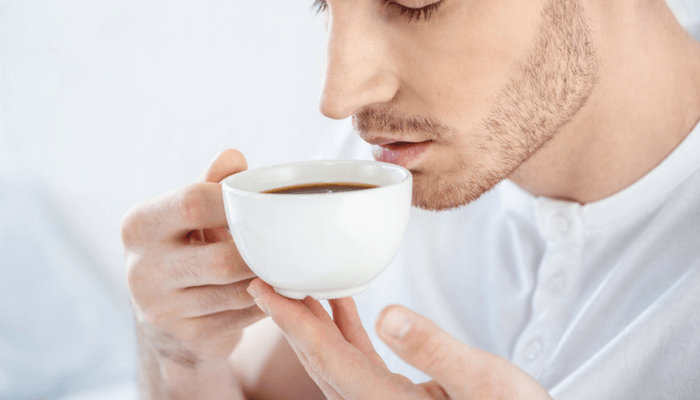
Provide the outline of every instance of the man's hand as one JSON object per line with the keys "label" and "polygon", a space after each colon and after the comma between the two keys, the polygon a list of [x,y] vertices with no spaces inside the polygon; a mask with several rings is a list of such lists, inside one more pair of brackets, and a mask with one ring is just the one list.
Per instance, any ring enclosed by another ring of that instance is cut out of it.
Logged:
{"label": "man's hand", "polygon": [[183,386],[196,387],[186,379],[202,372],[197,379],[204,386],[217,387],[217,384],[204,385],[203,378],[219,381],[215,376],[229,378],[218,386],[231,383],[230,365],[227,359],[239,341],[243,328],[265,316],[245,290],[254,275],[241,258],[228,232],[221,189],[218,182],[228,175],[246,170],[246,161],[240,153],[234,150],[223,151],[211,164],[201,182],[144,202],[129,211],[123,221],[122,236],[127,262],[128,281],[137,320],[137,327],[142,357],[142,379],[151,379],[151,391],[161,391],[152,384],[156,381],[181,382]]}
{"label": "man's hand", "polygon": [[275,293],[271,287],[257,278],[248,288],[259,307],[267,312],[281,329],[307,371],[330,400],[409,399],[552,399],[534,379],[506,360],[491,354],[462,344],[438,328],[434,323],[402,307],[390,306],[383,311],[377,322],[377,330],[380,337],[398,355],[407,362],[432,377],[432,381],[417,385],[404,376],[390,372],[374,349],[361,323],[352,298],[329,300],[333,313],[332,319],[319,302],[309,297],[302,301],[288,299]]}

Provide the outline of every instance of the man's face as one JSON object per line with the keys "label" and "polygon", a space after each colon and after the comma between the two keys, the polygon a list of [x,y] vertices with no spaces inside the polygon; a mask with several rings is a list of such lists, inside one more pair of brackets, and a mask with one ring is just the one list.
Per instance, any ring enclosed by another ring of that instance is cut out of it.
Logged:
{"label": "man's face", "polygon": [[374,144],[374,158],[403,165],[414,174],[414,206],[436,210],[460,206],[472,201],[506,177],[538,150],[581,108],[594,87],[597,69],[591,36],[580,0],[328,0],[320,3],[328,16],[328,66],[320,110],[331,119],[351,116],[362,139]]}

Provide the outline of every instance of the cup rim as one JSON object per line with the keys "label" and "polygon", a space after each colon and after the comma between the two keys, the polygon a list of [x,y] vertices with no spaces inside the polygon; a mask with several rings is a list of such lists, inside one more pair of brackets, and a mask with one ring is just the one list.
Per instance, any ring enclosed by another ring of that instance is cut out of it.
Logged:
{"label": "cup rim", "polygon": [[[273,197],[278,199],[279,193],[266,193],[258,191],[247,190],[234,187],[228,183],[231,179],[256,173],[263,173],[271,170],[293,166],[316,165],[327,165],[331,164],[338,165],[365,165],[369,164],[373,166],[379,165],[391,168],[405,175],[399,181],[373,188],[364,189],[359,191],[352,191],[329,193],[325,196],[332,195],[332,196],[349,195],[359,195],[364,192],[381,190],[405,183],[408,180],[412,180],[412,175],[409,170],[399,165],[379,161],[361,160],[313,160],[311,161],[292,162],[261,167],[243,171],[233,174],[227,176],[220,181],[222,188],[226,191],[235,194],[265,198]],[[302,198],[312,196],[317,198],[318,194],[283,194],[286,196],[296,198]]]}

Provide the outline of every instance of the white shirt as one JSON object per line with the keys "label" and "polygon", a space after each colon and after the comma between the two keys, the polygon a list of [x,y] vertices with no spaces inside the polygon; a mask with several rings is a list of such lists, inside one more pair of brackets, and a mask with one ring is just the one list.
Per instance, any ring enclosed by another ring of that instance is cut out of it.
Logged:
{"label": "white shirt", "polygon": [[[377,350],[391,369],[418,382],[430,379],[394,355],[377,337],[373,328],[378,312],[388,304],[402,304],[428,317],[462,342],[505,357],[537,379],[557,399],[696,399],[700,397],[700,127],[696,127],[683,143],[656,168],[634,184],[609,198],[585,205],[530,195],[511,182],[506,180],[472,204],[458,210],[436,213],[414,209],[402,248],[390,267],[363,293],[355,297],[364,322]],[[352,132],[336,139],[335,148],[345,148],[339,158],[371,158],[369,147]]]}

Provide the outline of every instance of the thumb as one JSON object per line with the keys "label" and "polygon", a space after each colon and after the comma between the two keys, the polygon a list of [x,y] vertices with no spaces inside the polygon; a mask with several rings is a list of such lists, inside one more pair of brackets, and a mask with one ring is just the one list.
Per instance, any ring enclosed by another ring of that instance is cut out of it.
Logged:
{"label": "thumb", "polygon": [[234,149],[227,149],[218,154],[210,163],[202,177],[201,180],[207,182],[218,183],[228,176],[245,170],[247,169],[247,163],[242,153]]}
{"label": "thumb", "polygon": [[439,328],[436,324],[424,317],[403,307],[397,306],[389,306],[383,310],[378,319],[376,326],[379,337],[400,357],[405,361],[431,377],[438,383],[452,396],[463,393],[465,388],[485,383],[492,355],[486,352],[464,345]]}
{"label": "thumb", "polygon": [[377,330],[380,337],[393,351],[405,361],[433,378],[446,392],[450,398],[471,399],[513,398],[525,400],[552,400],[551,396],[536,380],[507,360],[487,352],[463,344],[449,335],[427,319],[400,306],[389,306],[383,310],[377,322]]}
{"label": "thumb", "polygon": [[[228,176],[243,171],[247,169],[247,163],[242,153],[234,149],[228,149],[219,153],[209,164],[200,180],[205,182],[218,183]],[[213,243],[230,240],[231,236],[227,227],[221,227],[219,228],[207,229],[199,231],[191,235],[191,240],[198,241],[203,241],[209,243]]]}

